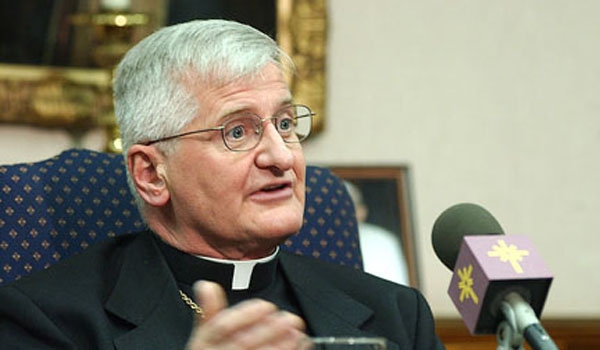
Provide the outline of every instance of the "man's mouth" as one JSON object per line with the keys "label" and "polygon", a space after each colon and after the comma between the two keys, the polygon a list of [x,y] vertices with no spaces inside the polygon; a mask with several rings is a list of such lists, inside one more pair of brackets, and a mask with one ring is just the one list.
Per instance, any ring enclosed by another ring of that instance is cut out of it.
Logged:
{"label": "man's mouth", "polygon": [[262,188],[262,191],[266,192],[270,192],[279,190],[285,188],[289,186],[288,184],[280,184],[276,185],[273,185]]}

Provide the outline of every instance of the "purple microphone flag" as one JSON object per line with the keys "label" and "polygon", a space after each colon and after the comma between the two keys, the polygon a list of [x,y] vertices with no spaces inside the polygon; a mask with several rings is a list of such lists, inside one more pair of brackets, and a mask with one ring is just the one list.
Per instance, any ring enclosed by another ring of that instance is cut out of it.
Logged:
{"label": "purple microphone flag", "polygon": [[502,317],[499,310],[504,297],[510,292],[517,292],[530,304],[538,317],[541,313],[552,279],[552,275],[530,241],[526,236],[514,235],[475,235],[464,237],[462,243],[448,291],[449,295],[462,317],[471,334],[492,334],[496,332],[496,326]]}

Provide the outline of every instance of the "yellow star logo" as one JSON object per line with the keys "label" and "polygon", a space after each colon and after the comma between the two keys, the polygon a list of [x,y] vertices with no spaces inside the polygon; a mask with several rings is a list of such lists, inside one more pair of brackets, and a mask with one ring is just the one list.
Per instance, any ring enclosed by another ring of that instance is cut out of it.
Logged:
{"label": "yellow star logo", "polygon": [[463,269],[458,269],[457,273],[460,279],[458,286],[461,292],[459,298],[460,302],[462,302],[466,299],[472,299],[475,304],[478,304],[478,298],[473,289],[474,282],[471,276],[474,267],[470,264],[466,267],[461,268]]}
{"label": "yellow star logo", "polygon": [[493,245],[492,250],[487,253],[489,257],[498,257],[503,262],[509,262],[516,273],[523,273],[523,270],[519,262],[523,261],[523,257],[529,255],[529,251],[525,250],[519,250],[514,244],[508,245],[502,240],[498,240],[498,245]]}

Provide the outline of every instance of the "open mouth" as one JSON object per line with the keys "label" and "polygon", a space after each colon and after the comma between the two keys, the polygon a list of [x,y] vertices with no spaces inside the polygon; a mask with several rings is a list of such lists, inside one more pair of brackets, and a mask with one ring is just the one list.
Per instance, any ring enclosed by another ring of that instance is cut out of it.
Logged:
{"label": "open mouth", "polygon": [[278,185],[269,186],[262,188],[262,191],[267,192],[271,192],[283,189],[287,187],[289,187],[289,185],[285,184],[282,184]]}
{"label": "open mouth", "polygon": [[252,197],[255,200],[260,202],[271,203],[274,201],[278,203],[283,200],[288,200],[294,196],[292,182],[281,182],[279,183],[275,183],[267,184],[259,190],[254,193]]}

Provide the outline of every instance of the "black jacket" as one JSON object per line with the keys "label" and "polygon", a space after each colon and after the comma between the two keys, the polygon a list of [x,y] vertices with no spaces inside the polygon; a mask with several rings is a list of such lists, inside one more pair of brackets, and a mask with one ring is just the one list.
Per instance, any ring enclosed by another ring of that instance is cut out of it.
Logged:
{"label": "black jacket", "polygon": [[[46,270],[0,288],[0,347],[11,349],[183,349],[193,324],[192,315],[187,306],[181,301],[176,283],[151,234],[143,233],[118,237],[99,244]],[[434,323],[428,304],[417,290],[392,283],[353,269],[281,252],[279,263],[296,296],[306,322],[315,335],[328,336],[382,336],[388,339],[388,349],[444,349],[434,332]]]}

